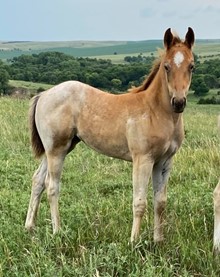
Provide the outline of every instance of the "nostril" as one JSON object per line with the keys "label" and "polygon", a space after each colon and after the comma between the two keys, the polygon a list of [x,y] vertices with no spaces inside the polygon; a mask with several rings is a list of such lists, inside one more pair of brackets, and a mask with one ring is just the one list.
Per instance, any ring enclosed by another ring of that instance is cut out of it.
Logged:
{"label": "nostril", "polygon": [[171,100],[171,104],[172,106],[174,111],[178,113],[184,112],[183,111],[186,105],[186,97],[178,98],[174,97],[173,96]]}

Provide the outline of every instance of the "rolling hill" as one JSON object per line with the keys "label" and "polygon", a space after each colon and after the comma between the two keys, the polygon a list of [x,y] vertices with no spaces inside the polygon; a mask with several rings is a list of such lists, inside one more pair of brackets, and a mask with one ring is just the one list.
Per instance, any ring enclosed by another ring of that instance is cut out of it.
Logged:
{"label": "rolling hill", "polygon": [[[77,57],[88,57],[107,58],[111,59],[116,62],[119,62],[123,60],[124,56],[131,55],[139,55],[140,53],[144,55],[151,55],[156,53],[158,48],[163,48],[162,40],[146,40],[144,41],[68,41],[48,42],[16,41],[0,42],[0,59],[5,60],[25,54],[25,55],[38,54],[41,52],[50,51],[56,51],[60,52]],[[213,57],[220,56],[220,38],[215,40],[197,40],[196,45],[194,49],[195,53],[202,58],[209,58]]]}

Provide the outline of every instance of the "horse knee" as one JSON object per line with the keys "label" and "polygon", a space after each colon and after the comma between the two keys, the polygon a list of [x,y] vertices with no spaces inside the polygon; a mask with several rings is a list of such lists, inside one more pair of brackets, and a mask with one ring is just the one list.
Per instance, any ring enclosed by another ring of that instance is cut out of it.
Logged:
{"label": "horse knee", "polygon": [[165,194],[159,194],[161,195],[156,195],[155,200],[155,212],[160,215],[161,214],[164,212],[166,206],[167,200],[167,198]]}
{"label": "horse knee", "polygon": [[41,194],[41,193],[45,188],[45,178],[43,178],[36,173],[35,173],[32,178],[32,191],[33,191],[37,194]]}
{"label": "horse knee", "polygon": [[49,200],[54,197],[57,197],[59,194],[59,187],[55,186],[48,186],[47,189],[47,196]]}
{"label": "horse knee", "polygon": [[146,200],[138,199],[137,198],[134,202],[133,208],[134,212],[134,215],[139,217],[143,217],[144,214],[146,209]]}
{"label": "horse knee", "polygon": [[36,189],[37,190],[41,191],[45,189],[45,180],[47,169],[47,164],[43,161],[39,167],[35,172],[32,178],[32,187]]}
{"label": "horse knee", "polygon": [[57,195],[58,193],[58,189],[49,187],[47,189],[47,193],[48,197],[52,197]]}

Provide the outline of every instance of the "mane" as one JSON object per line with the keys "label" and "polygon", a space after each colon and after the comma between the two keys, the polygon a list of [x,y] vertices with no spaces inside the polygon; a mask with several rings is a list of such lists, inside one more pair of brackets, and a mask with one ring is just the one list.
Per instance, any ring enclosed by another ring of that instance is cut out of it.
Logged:
{"label": "mane", "polygon": [[142,84],[140,86],[136,87],[132,87],[132,88],[128,90],[131,93],[138,93],[147,89],[150,85],[154,79],[157,74],[158,71],[161,63],[161,59],[157,59],[156,62],[154,62],[153,66],[150,73],[146,78]]}
{"label": "mane", "polygon": [[176,32],[177,31],[172,31],[173,37],[173,42],[172,43],[174,44],[179,43],[183,42],[182,41]]}
{"label": "mane", "polygon": [[[161,63],[161,59],[164,54],[164,52],[163,51],[159,49],[159,54],[160,58],[157,59],[154,63],[150,73],[146,78],[142,84],[140,86],[136,87],[132,87],[132,88],[128,90],[128,92],[133,93],[138,93],[147,89],[150,85],[154,79],[157,74],[158,71]],[[182,43],[182,41],[176,32],[173,32],[173,42],[171,43],[175,44]]]}

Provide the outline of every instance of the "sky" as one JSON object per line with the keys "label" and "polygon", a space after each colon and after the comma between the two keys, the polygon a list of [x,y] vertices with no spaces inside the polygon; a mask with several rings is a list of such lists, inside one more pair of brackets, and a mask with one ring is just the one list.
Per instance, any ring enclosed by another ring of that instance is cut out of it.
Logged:
{"label": "sky", "polygon": [[196,38],[201,39],[220,39],[220,0],[118,0],[1,0],[0,31],[0,41],[63,41],[86,40],[98,41],[117,40],[135,40],[162,39],[167,28],[171,28],[177,32],[181,38],[184,38],[188,27],[192,27],[195,33]]}

